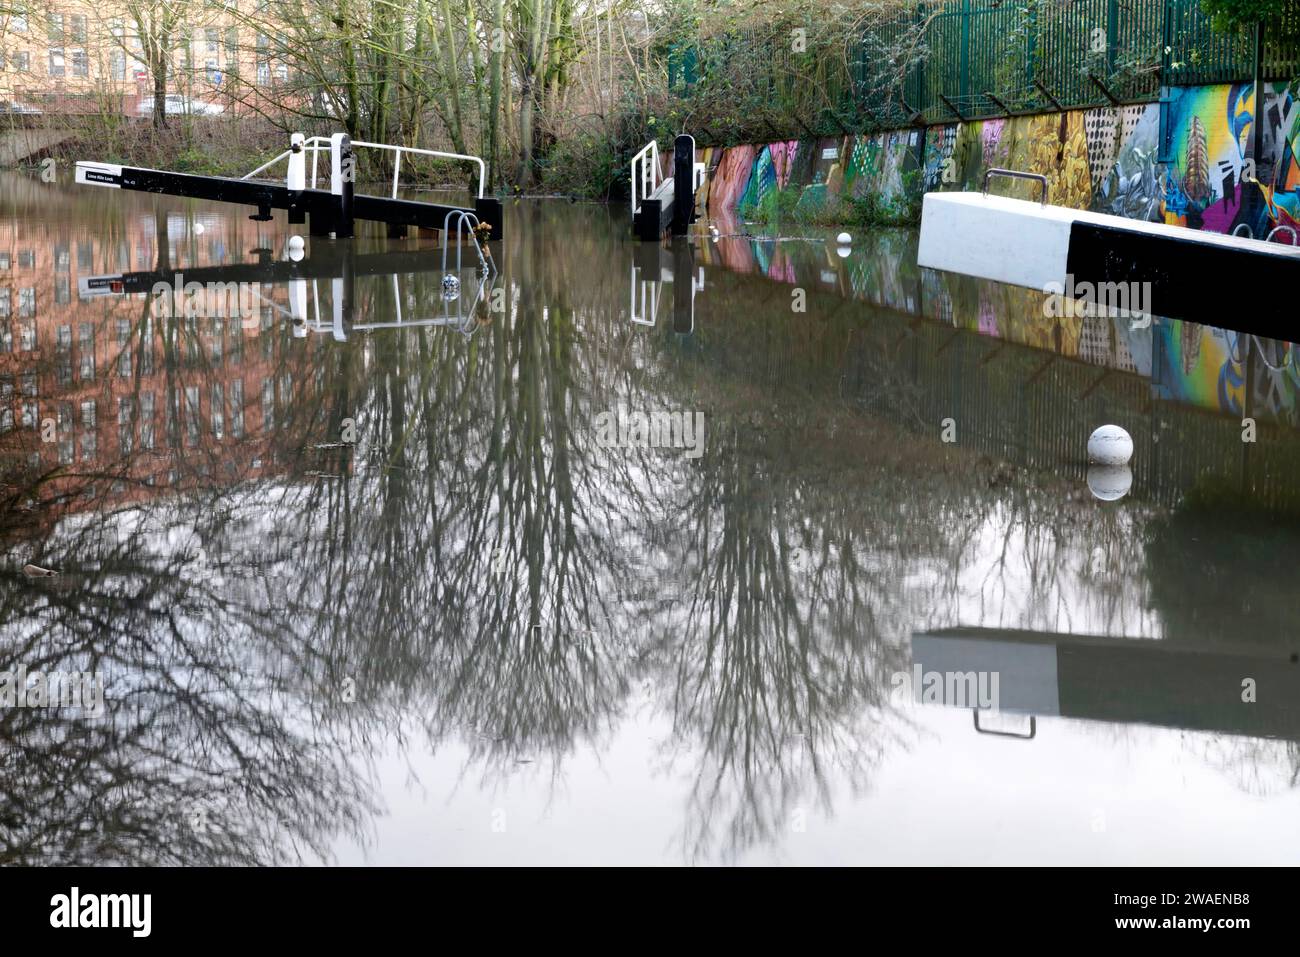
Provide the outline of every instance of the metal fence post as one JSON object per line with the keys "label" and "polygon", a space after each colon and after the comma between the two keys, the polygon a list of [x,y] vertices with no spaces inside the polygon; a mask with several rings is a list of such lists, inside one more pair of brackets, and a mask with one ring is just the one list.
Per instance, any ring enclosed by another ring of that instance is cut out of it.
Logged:
{"label": "metal fence post", "polygon": [[959,73],[959,94],[964,107],[970,96],[970,61],[971,17],[970,0],[962,0],[962,17],[960,39],[961,43]]}

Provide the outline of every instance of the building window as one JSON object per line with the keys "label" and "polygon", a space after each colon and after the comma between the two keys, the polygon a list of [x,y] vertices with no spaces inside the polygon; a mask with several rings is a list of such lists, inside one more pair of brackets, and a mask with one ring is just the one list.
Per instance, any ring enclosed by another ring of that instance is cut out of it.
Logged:
{"label": "building window", "polygon": [[121,397],[118,402],[119,445],[123,454],[130,454],[133,449],[133,400],[128,397]]}
{"label": "building window", "polygon": [[220,382],[211,384],[211,413],[212,432],[217,439],[224,438],[224,389]]}
{"label": "building window", "polygon": [[28,16],[24,13],[16,13],[11,17],[10,24],[10,28],[16,32],[27,32],[29,28],[28,25]]}
{"label": "building window", "polygon": [[94,325],[89,322],[81,322],[79,326],[79,378],[83,380],[93,380],[95,375],[95,358]]}
{"label": "building window", "polygon": [[72,71],[74,76],[81,77],[88,77],[88,59],[85,49],[74,49],[72,52]]}
{"label": "building window", "polygon": [[49,42],[53,46],[62,46],[64,37],[64,15],[60,13],[50,13],[47,20]]}
{"label": "building window", "polygon": [[140,395],[141,413],[141,446],[146,449],[152,449],[155,443],[154,434],[154,393],[144,393]]}
{"label": "building window", "polygon": [[87,36],[87,19],[85,15],[72,15],[70,19],[71,39],[73,43],[85,44]]}
{"label": "building window", "polygon": [[30,71],[30,53],[27,51],[21,51],[16,54],[14,61],[14,67],[15,71],[25,73]]}
{"label": "building window", "polygon": [[199,437],[199,417],[200,413],[199,398],[199,391],[197,386],[186,386],[185,391],[186,412],[185,417],[186,439],[187,445],[192,446],[197,445]]}
{"label": "building window", "polygon": [[243,384],[242,379],[234,379],[230,384],[231,422],[231,433],[233,437],[239,438],[243,437],[244,425],[243,394]]}
{"label": "building window", "polygon": [[96,428],[97,418],[97,409],[96,400],[85,400],[81,402],[81,416],[83,429],[92,430]]}
{"label": "building window", "polygon": [[35,287],[19,288],[19,317],[31,317],[35,315],[36,309]]}
{"label": "building window", "polygon": [[274,431],[275,425],[275,407],[274,384],[272,379],[268,378],[262,382],[262,399],[261,403],[262,421],[264,432]]}
{"label": "building window", "polygon": [[7,286],[0,289],[0,319],[7,319],[11,313],[11,291]]}
{"label": "building window", "polygon": [[63,77],[66,73],[63,49],[60,47],[49,49],[49,75],[53,77]]}
{"label": "building window", "polygon": [[220,46],[219,31],[216,27],[205,28],[206,53],[213,54],[219,53]]}
{"label": "building window", "polygon": [[28,320],[20,322],[20,346],[23,351],[34,351],[36,347],[36,330],[34,320]]}

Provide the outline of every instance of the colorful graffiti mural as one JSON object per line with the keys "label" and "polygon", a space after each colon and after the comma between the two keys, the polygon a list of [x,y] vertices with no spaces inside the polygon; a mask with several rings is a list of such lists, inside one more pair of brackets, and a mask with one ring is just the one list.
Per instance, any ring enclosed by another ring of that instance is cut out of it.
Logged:
{"label": "colorful graffiti mural", "polygon": [[865,254],[841,259],[829,244],[778,242],[766,237],[733,237],[700,245],[700,263],[742,273],[757,273],[777,282],[833,292],[849,301],[861,301],[1107,369],[1132,373],[1150,379],[1154,397],[1236,417],[1250,415],[1263,421],[1300,429],[1300,346],[1191,323],[1163,320],[1144,326],[1120,316],[1048,316],[1041,292],[915,266],[915,233],[883,229],[864,238]]}
{"label": "colorful graffiti mural", "polygon": [[1150,222],[1163,222],[1163,194],[1162,171],[1157,161],[1159,153],[1160,109],[1158,104],[1088,110],[1085,115],[1093,189],[1092,210]]}
{"label": "colorful graffiti mural", "polygon": [[[942,183],[939,189],[982,189],[984,173],[991,168],[1005,168],[1044,174],[1048,180],[1048,201],[1052,204],[1085,209],[1091,204],[1092,189],[1083,111],[979,121],[960,124],[953,152],[957,173],[955,182]],[[1009,188],[1023,191],[1026,187],[1022,185]]]}
{"label": "colorful graffiti mural", "polygon": [[1254,157],[1255,92],[1249,83],[1172,89],[1166,102],[967,122],[900,131],[704,151],[710,170],[706,207],[710,215],[723,220],[750,215],[773,189],[798,188],[797,211],[812,212],[846,194],[858,200],[872,193],[888,201],[932,190],[980,190],[985,171],[995,166],[1045,174],[1049,182],[1049,203],[1133,218],[1261,238],[1283,225],[1300,230],[1300,102],[1283,84],[1265,84],[1261,157]]}
{"label": "colorful graffiti mural", "polygon": [[1299,227],[1300,171],[1295,151],[1300,134],[1300,106],[1282,84],[1265,85],[1261,156],[1255,157],[1255,96],[1253,83],[1201,87],[1173,88],[1167,100],[1165,125],[1168,162],[1163,173],[1164,221],[1175,225],[1262,238],[1279,226]]}

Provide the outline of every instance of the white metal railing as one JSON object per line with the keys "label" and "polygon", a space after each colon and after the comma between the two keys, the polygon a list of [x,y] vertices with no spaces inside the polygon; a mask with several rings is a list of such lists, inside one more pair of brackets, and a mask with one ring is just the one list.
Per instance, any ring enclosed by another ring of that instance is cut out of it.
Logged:
{"label": "white metal railing", "polygon": [[354,140],[352,146],[394,151],[397,155],[394,164],[394,174],[392,192],[392,198],[396,198],[401,157],[403,153],[432,156],[440,158],[469,160],[479,164],[479,186],[477,196],[482,199],[485,195],[486,177],[486,164],[481,158],[466,154],[458,154],[424,149],[367,142]]}
{"label": "white metal railing", "polygon": [[[486,164],[480,157],[439,151],[354,140],[351,146],[392,151],[396,153],[391,194],[392,198],[397,198],[402,154],[407,153],[449,159],[468,160],[476,163],[479,168],[478,198],[485,197],[486,181]],[[318,157],[321,152],[329,152],[331,148],[330,137],[313,136],[303,140],[302,151],[311,153],[311,188],[316,188],[318,179]],[[289,149],[240,178],[249,179],[289,157],[295,150]]]}
{"label": "white metal railing", "polygon": [[[634,216],[638,209],[640,199],[646,199],[653,195],[660,184],[659,158],[657,142],[652,140],[635,155],[631,162],[631,210]],[[638,183],[641,188],[638,193]]]}

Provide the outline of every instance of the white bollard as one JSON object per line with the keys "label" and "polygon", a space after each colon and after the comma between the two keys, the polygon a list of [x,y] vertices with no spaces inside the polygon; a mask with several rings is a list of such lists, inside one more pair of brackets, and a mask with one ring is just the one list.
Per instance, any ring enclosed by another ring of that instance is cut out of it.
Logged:
{"label": "white bollard", "polygon": [[1134,448],[1132,439],[1128,432],[1118,425],[1108,424],[1097,428],[1088,439],[1087,448],[1089,461],[1096,464],[1111,466],[1127,465],[1132,456]]}
{"label": "white bollard", "polygon": [[287,188],[294,191],[303,190],[306,186],[306,150],[304,149],[305,137],[304,133],[292,133],[291,138],[291,151],[288,157],[288,167],[286,181]]}

